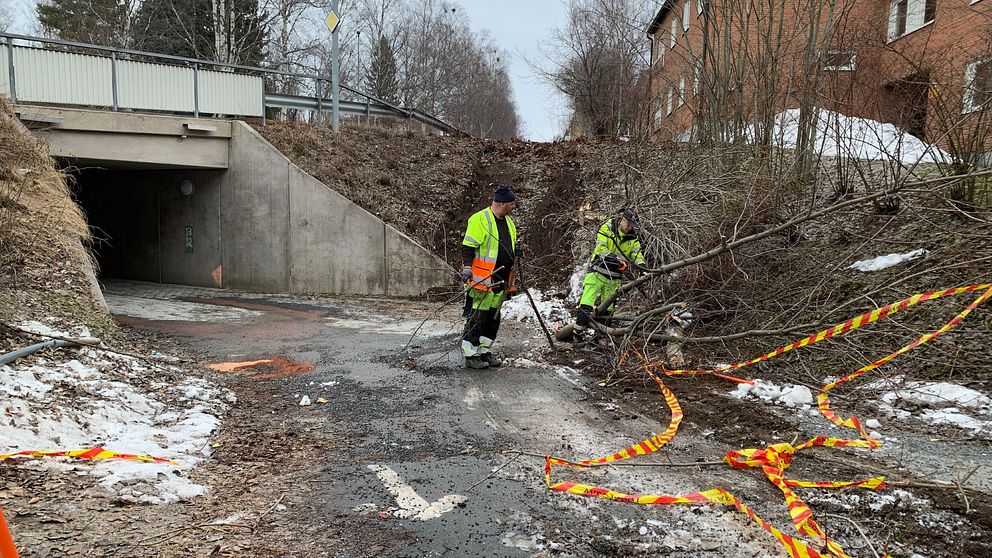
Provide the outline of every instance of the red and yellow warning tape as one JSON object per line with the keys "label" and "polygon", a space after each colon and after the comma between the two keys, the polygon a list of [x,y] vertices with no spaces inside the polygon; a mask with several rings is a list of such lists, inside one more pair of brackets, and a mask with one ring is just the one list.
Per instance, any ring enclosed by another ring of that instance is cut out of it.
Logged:
{"label": "red and yellow warning tape", "polygon": [[[809,506],[791,489],[795,487],[818,488],[851,488],[884,489],[884,477],[875,477],[852,481],[803,481],[786,478],[785,472],[797,452],[812,447],[858,447],[874,449],[882,444],[868,434],[857,417],[842,418],[830,408],[827,392],[887,363],[901,355],[929,342],[956,327],[977,307],[992,297],[992,284],[981,284],[913,295],[896,303],[866,313],[750,360],[706,370],[667,370],[643,355],[635,353],[643,362],[641,368],[656,381],[671,411],[671,417],[666,431],[613,454],[576,463],[551,456],[546,457],[545,480],[549,489],[585,496],[646,505],[692,504],[709,503],[732,506],[748,516],[778,540],[791,558],[848,557],[841,546],[829,537],[813,517]],[[810,542],[786,534],[758,516],[739,499],[722,487],[677,496],[653,494],[628,494],[599,487],[570,482],[552,482],[553,467],[564,466],[579,469],[638,457],[656,452],[674,438],[683,417],[682,410],[673,392],[667,388],[655,369],[669,376],[710,374],[723,377],[723,372],[742,368],[859,328],[923,302],[947,296],[980,291],[981,295],[951,320],[935,331],[927,333],[888,355],[822,388],[818,396],[818,408],[825,417],[838,426],[858,430],[862,439],[849,440],[818,436],[797,446],[786,443],[773,444],[763,449],[742,449],[728,452],[723,461],[735,468],[761,468],[770,482],[782,491],[795,528],[801,535],[810,538]]]}
{"label": "red and yellow warning tape", "polygon": [[155,463],[169,463],[175,465],[180,464],[173,460],[145,455],[128,454],[111,451],[100,447],[96,447],[89,449],[67,450],[29,450],[4,454],[0,454],[0,461],[16,457],[41,458],[46,457],[70,457],[79,459],[100,460],[116,459]]}

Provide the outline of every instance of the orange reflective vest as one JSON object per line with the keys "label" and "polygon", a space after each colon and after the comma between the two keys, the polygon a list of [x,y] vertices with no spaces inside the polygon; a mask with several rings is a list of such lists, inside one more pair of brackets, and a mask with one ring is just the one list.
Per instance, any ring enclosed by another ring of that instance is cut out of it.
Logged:
{"label": "orange reflective vest", "polygon": [[[472,264],[472,278],[469,284],[472,288],[487,292],[492,291],[496,279],[493,275],[496,268],[496,264],[499,248],[499,235],[496,223],[496,217],[489,207],[475,213],[469,218],[462,244],[473,248],[475,252]],[[507,228],[510,234],[510,250],[515,253],[517,236],[515,224],[511,217],[506,216]],[[506,290],[512,293],[516,291],[515,278],[511,271]]]}

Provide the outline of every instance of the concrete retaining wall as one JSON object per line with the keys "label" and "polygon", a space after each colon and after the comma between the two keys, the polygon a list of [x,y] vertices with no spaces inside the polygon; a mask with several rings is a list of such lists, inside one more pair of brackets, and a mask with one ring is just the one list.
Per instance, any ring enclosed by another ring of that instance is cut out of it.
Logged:
{"label": "concrete retaining wall", "polygon": [[[452,270],[445,262],[390,226],[302,171],[246,124],[233,121],[227,171],[191,170],[128,170],[83,172],[79,178],[80,198],[92,225],[103,231],[109,242],[96,245],[105,276],[199,286],[219,286],[259,292],[322,293],[414,297],[433,287],[451,283]],[[193,186],[192,194],[183,194],[180,185],[187,179]]]}
{"label": "concrete retaining wall", "polygon": [[416,296],[430,288],[451,282],[452,270],[446,263],[409,238],[303,171],[243,122],[233,122],[229,168],[222,179],[223,233],[225,237],[251,238],[251,242],[225,243],[223,272],[225,286],[249,290],[405,296]]}

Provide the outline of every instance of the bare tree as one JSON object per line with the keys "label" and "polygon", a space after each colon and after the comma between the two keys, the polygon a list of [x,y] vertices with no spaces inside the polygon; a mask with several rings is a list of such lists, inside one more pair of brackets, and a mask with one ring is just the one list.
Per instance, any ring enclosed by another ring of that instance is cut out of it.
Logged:
{"label": "bare tree", "polygon": [[574,112],[574,118],[582,122],[591,134],[597,136],[629,136],[634,134],[647,110],[646,93],[642,78],[647,63],[643,37],[643,22],[647,20],[653,3],[641,1],[611,0],[571,0],[569,7],[569,20],[566,28],[554,30],[549,45],[544,45],[551,68],[532,63],[544,79],[568,98]]}
{"label": "bare tree", "polygon": [[13,22],[13,15],[12,11],[10,7],[6,5],[0,5],[0,31],[5,31],[10,28]]}

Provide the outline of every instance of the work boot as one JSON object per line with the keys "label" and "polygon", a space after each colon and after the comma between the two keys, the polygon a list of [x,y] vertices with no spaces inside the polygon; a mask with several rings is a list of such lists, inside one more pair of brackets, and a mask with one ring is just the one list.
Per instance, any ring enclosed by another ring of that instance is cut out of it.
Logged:
{"label": "work boot", "polygon": [[490,365],[482,356],[478,355],[477,356],[465,357],[465,367],[469,369],[484,369],[489,368]]}
{"label": "work boot", "polygon": [[496,356],[491,352],[489,353],[485,353],[481,355],[482,359],[488,364],[488,367],[494,368],[503,366],[503,360]]}
{"label": "work boot", "polygon": [[587,339],[587,327],[575,325],[573,329],[571,341],[572,344],[577,347],[580,347],[584,345]]}

